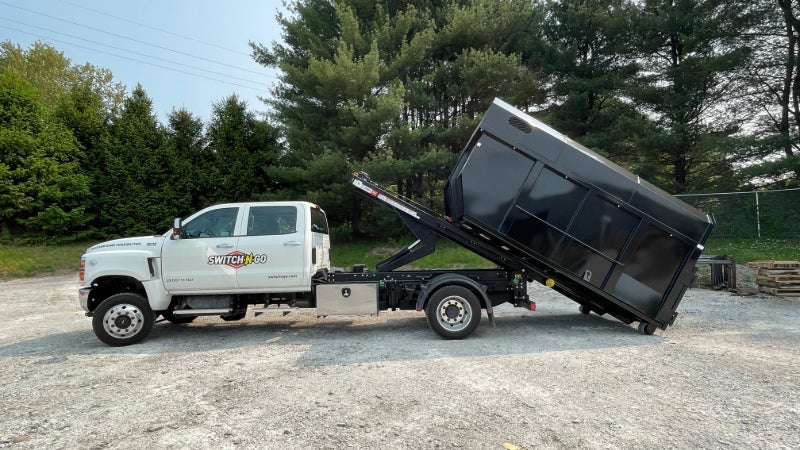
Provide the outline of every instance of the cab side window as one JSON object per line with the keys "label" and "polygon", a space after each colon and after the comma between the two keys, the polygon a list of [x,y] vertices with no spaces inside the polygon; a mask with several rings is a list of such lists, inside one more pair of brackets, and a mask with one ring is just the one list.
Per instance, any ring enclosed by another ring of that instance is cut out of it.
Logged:
{"label": "cab side window", "polygon": [[184,226],[184,238],[228,237],[233,235],[239,208],[235,207],[228,207],[209,211],[193,219]]}
{"label": "cab side window", "polygon": [[329,230],[327,221],[326,216],[324,212],[317,208],[311,208],[311,231],[316,233],[329,234]]}
{"label": "cab side window", "polygon": [[247,231],[247,236],[278,235],[291,234],[297,232],[297,208],[293,206],[259,206],[250,208],[248,220]]}

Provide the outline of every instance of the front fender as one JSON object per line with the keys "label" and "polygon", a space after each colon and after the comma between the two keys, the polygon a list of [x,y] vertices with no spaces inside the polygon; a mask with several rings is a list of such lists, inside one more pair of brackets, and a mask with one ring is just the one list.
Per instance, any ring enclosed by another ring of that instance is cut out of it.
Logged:
{"label": "front fender", "polygon": [[160,280],[152,280],[145,282],[141,282],[147,294],[147,298],[152,310],[155,311],[160,311],[168,309],[172,297],[166,292]]}
{"label": "front fender", "polygon": [[132,278],[141,282],[153,280],[158,278],[158,270],[151,252],[132,250],[130,251],[121,251],[95,254],[89,253],[84,256],[85,260],[85,276],[83,286],[91,286],[93,281],[103,277],[111,277],[118,276]]}

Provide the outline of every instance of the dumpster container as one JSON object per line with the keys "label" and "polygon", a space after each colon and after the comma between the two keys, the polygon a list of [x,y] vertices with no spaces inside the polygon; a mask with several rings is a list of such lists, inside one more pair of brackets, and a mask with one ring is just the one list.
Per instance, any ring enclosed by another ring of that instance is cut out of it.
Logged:
{"label": "dumpster container", "polygon": [[674,321],[678,304],[694,277],[695,265],[713,228],[713,217],[694,208],[497,98],[486,113],[461,155],[445,186],[445,207],[447,216],[478,237],[506,250],[533,278],[553,280],[557,290],[580,304],[583,312],[609,313],[626,323],[640,320],[640,332],[652,333],[656,327],[665,328]]}

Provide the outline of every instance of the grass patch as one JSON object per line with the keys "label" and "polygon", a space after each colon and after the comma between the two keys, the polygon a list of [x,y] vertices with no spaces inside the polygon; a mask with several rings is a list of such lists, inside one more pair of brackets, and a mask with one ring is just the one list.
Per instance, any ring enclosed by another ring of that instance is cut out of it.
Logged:
{"label": "grass patch", "polygon": [[[355,264],[366,264],[368,269],[374,270],[379,263],[388,258],[408,244],[395,242],[389,242],[384,244],[368,243],[351,243],[339,245],[332,245],[331,256],[333,266],[348,270]],[[469,269],[492,268],[497,265],[453,243],[442,240],[437,243],[436,251],[430,255],[413,262],[411,265],[402,268],[406,269]]]}
{"label": "grass patch", "polygon": [[42,245],[0,245],[0,280],[4,281],[11,279],[46,275],[67,274],[73,272],[77,274],[80,257],[92,243],[77,243],[75,244],[54,246]]}
{"label": "grass patch", "polygon": [[784,260],[800,261],[800,239],[773,239],[711,238],[706,244],[705,255],[726,255],[741,264],[745,264],[750,261],[763,260]]}
{"label": "grass patch", "polygon": [[[18,278],[60,274],[77,273],[80,255],[93,243],[80,243],[60,246],[34,245],[0,245],[0,281]],[[707,243],[704,255],[727,255],[742,264],[756,260],[800,260],[800,239],[721,239],[712,238]],[[374,270],[377,264],[390,256],[407,244],[403,242],[388,242],[384,243],[364,242],[354,243],[334,244],[331,253],[333,266],[348,270],[355,264],[366,264],[369,269]],[[404,269],[471,269],[496,267],[492,263],[453,243],[444,240],[440,240],[434,253],[413,263]]]}

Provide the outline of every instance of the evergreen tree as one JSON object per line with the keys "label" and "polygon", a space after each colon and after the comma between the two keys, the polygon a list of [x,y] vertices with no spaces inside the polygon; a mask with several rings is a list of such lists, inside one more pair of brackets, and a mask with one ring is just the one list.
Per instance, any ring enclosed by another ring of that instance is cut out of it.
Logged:
{"label": "evergreen tree", "polygon": [[179,172],[175,166],[178,157],[166,143],[166,133],[152,112],[152,102],[141,86],[137,85],[129,97],[125,99],[121,113],[110,126],[99,147],[95,164],[99,168],[93,181],[92,189],[96,200],[94,206],[100,220],[100,225],[105,233],[122,235],[159,233],[168,228],[177,211],[184,211],[190,203],[190,193],[177,191],[173,188],[185,174]]}
{"label": "evergreen tree", "polygon": [[168,116],[167,133],[167,144],[175,158],[174,168],[180,175],[176,181],[175,190],[189,195],[190,202],[185,205],[185,210],[175,211],[182,216],[203,208],[214,202],[213,193],[214,180],[216,179],[217,167],[214,163],[213,155],[207,146],[202,120],[185,109],[173,109]]}
{"label": "evergreen tree", "polygon": [[641,111],[655,121],[655,130],[637,142],[642,159],[637,171],[644,177],[675,193],[713,188],[722,189],[735,187],[732,164],[738,156],[738,150],[742,143],[737,137],[747,116],[735,107],[743,89],[739,69],[747,64],[751,49],[743,41],[741,31],[750,27],[752,19],[747,2],[708,0],[646,0],[642,7],[635,34],[642,61],[638,86],[630,92]]}
{"label": "evergreen tree", "polygon": [[246,102],[239,100],[237,96],[233,95],[214,105],[206,136],[209,150],[212,156],[215,168],[208,195],[216,201],[250,201],[269,197],[269,193],[274,191],[276,186],[273,178],[274,170],[280,151],[277,130],[266,122],[257,119],[253,113],[248,111]]}
{"label": "evergreen tree", "polygon": [[42,101],[42,106],[47,113],[61,104],[65,97],[71,94],[74,88],[90,91],[101,98],[101,112],[106,116],[110,116],[117,112],[125,96],[125,87],[120,83],[115,82],[111,73],[108,69],[96,67],[88,63],[81,65],[73,65],[69,59],[49,44],[36,42],[25,50],[9,41],[0,42],[0,69],[16,73],[35,87]]}
{"label": "evergreen tree", "polygon": [[777,186],[797,186],[800,180],[800,64],[800,2],[788,0],[761,0],[755,3],[755,7],[761,18],[746,34],[749,43],[754,49],[753,61],[748,67],[748,92],[754,93],[748,99],[753,107],[753,116],[757,118],[755,134],[759,139],[753,146],[746,165],[741,171],[742,181],[762,183],[766,181]]}
{"label": "evergreen tree", "polygon": [[57,121],[49,121],[36,89],[29,83],[10,71],[2,71],[0,75],[0,230],[4,236],[17,237],[58,237],[83,226],[88,220],[83,207],[83,202],[88,195],[88,179],[80,172],[79,163],[82,151],[70,130]]}
{"label": "evergreen tree", "polygon": [[639,14],[632,3],[626,0],[565,0],[549,3],[544,24],[544,45],[540,47],[539,59],[543,65],[542,71],[552,80],[549,103],[544,119],[561,132],[623,165],[633,166],[636,160],[635,140],[649,132],[649,121],[632,106],[622,100],[638,70],[631,27]]}
{"label": "evergreen tree", "polygon": [[287,153],[282,159],[282,185],[291,186],[290,193],[302,195],[327,207],[332,223],[350,223],[358,236],[362,221],[375,219],[371,210],[365,210],[347,183],[350,171],[369,169],[378,180],[395,185],[400,193],[424,201],[433,207],[441,207],[440,188],[455,158],[490,101],[497,95],[522,106],[536,103],[542,94],[536,78],[510,46],[524,43],[530,20],[538,14],[528,1],[501,2],[478,1],[463,5],[457,1],[380,2],[301,0],[291,4],[292,17],[279,17],[287,47],[276,43],[270,48],[253,44],[254,56],[259,63],[278,67],[282,72],[282,83],[273,93],[272,106],[288,145]]}

